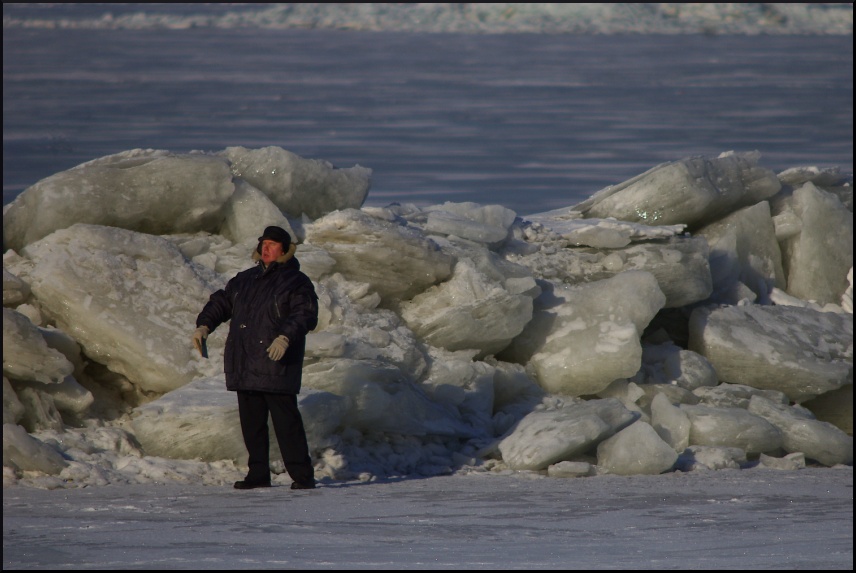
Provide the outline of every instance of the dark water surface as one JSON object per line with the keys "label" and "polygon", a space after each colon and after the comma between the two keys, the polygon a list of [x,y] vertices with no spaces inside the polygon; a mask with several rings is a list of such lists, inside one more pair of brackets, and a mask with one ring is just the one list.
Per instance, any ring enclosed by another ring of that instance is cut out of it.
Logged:
{"label": "dark water surface", "polygon": [[229,146],[279,146],[304,157],[324,159],[341,168],[359,164],[375,170],[368,205],[385,205],[394,201],[427,204],[455,201],[502,204],[524,214],[575,204],[605,186],[618,183],[665,161],[729,151],[760,150],[763,165],[777,171],[797,165],[837,166],[853,172],[853,36],[610,36],[375,33],[322,30],[203,29],[174,30],[45,30],[9,28],[3,34],[3,205],[36,181],[91,159],[134,148],[217,151]]}

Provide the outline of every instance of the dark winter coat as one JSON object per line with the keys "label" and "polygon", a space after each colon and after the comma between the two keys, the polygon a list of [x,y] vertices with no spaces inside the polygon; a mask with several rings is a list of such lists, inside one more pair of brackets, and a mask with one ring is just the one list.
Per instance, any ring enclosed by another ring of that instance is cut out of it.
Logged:
{"label": "dark winter coat", "polygon": [[[241,272],[228,282],[225,288],[213,293],[196,320],[197,327],[204,325],[212,332],[219,325],[231,319],[230,328],[224,351],[224,366],[227,390],[250,390],[277,393],[298,394],[301,384],[306,334],[317,326],[318,300],[311,280],[301,272],[298,261],[293,257],[293,249],[265,268],[260,261],[257,266]],[[290,340],[286,353],[278,362],[268,356],[267,349],[278,335],[284,335]]]}

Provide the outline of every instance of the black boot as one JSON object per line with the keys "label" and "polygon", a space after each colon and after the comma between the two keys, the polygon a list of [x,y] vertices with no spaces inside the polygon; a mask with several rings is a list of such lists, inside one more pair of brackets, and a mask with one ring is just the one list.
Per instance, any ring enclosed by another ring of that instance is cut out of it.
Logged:
{"label": "black boot", "polygon": [[296,481],[292,482],[290,489],[294,490],[305,489],[315,489],[316,485],[314,480],[306,482],[298,482]]}
{"label": "black boot", "polygon": [[250,489],[266,487],[271,487],[271,483],[270,480],[265,481],[263,480],[252,480],[247,479],[235,482],[233,487],[236,489]]}

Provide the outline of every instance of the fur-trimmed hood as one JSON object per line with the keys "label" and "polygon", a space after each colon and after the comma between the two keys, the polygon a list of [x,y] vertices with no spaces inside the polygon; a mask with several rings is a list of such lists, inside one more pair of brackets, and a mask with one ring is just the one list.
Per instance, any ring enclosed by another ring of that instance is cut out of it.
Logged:
{"label": "fur-trimmed hood", "polygon": [[[275,262],[283,264],[287,262],[294,257],[296,250],[296,245],[293,243],[291,243],[286,251],[277,258]],[[259,253],[258,249],[253,249],[252,254],[252,258],[254,262],[261,262],[261,253]]]}

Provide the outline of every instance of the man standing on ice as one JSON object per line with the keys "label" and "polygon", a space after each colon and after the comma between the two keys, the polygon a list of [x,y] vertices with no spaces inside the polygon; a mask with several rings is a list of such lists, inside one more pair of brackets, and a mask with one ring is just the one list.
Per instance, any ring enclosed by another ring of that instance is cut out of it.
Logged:
{"label": "man standing on ice", "polygon": [[237,392],[242,435],[249,455],[247,476],[233,485],[237,490],[270,486],[268,415],[270,414],[285,467],[293,481],[291,489],[314,489],[315,480],[304,427],[296,399],[301,386],[306,334],[316,327],[318,314],[317,296],[311,281],[300,269],[290,235],[281,227],[269,226],[264,231],[253,254],[256,266],[239,273],[222,289],[212,294],[197,319],[192,344],[207,358],[206,338],[218,325],[231,320],[224,352],[224,366],[227,390]]}

